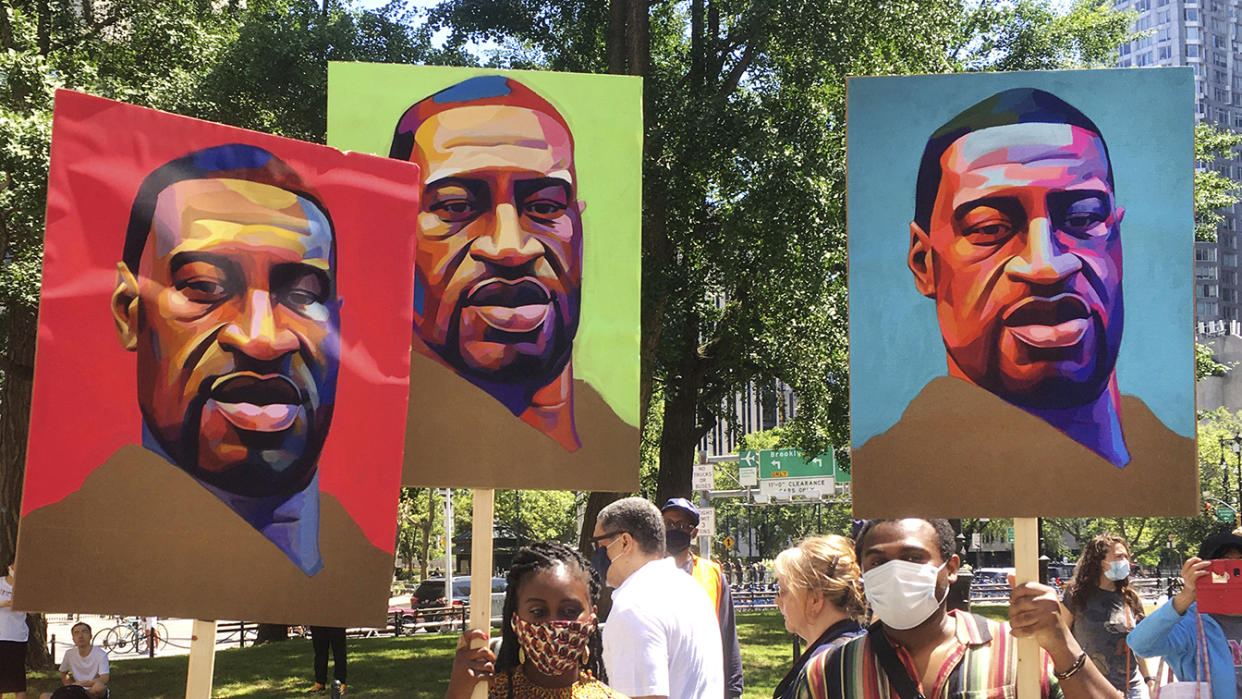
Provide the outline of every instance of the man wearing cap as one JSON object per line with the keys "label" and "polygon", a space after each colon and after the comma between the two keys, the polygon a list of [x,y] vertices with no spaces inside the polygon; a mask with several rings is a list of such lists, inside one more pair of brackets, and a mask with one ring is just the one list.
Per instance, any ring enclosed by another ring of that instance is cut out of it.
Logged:
{"label": "man wearing cap", "polygon": [[1192,557],[1185,562],[1181,572],[1184,583],[1182,591],[1141,621],[1128,636],[1127,642],[1138,655],[1145,657],[1163,656],[1179,681],[1205,681],[1200,670],[1203,661],[1198,654],[1198,626],[1200,618],[1206,643],[1208,672],[1212,688],[1212,699],[1235,699],[1242,696],[1242,616],[1209,612],[1199,613],[1196,603],[1196,583],[1208,574],[1211,560],[1225,559],[1234,560],[1242,559],[1242,527],[1208,537],[1200,547],[1197,557]]}
{"label": "man wearing cap", "polygon": [[665,528],[667,553],[672,557],[679,568],[693,577],[704,589],[715,607],[720,628],[724,660],[725,696],[731,699],[741,696],[743,689],[743,672],[730,587],[727,583],[720,565],[709,559],[702,558],[694,553],[691,544],[699,535],[700,514],[696,506],[686,498],[671,498],[661,507]]}

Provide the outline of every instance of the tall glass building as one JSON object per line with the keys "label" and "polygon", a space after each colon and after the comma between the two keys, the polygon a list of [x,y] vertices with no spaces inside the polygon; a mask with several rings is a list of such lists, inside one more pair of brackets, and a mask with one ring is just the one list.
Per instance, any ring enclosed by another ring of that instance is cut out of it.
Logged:
{"label": "tall glass building", "polygon": [[[1148,35],[1119,47],[1119,67],[1166,66],[1191,66],[1195,75],[1195,121],[1212,123],[1223,128],[1242,130],[1242,0],[1116,0],[1113,6],[1119,10],[1133,10],[1139,14],[1134,29]],[[1195,243],[1195,320],[1217,328],[1230,326],[1229,321],[1239,321],[1239,223],[1242,207],[1234,206],[1218,229],[1218,243]],[[1233,180],[1242,180],[1242,158],[1212,163],[1212,167]]]}

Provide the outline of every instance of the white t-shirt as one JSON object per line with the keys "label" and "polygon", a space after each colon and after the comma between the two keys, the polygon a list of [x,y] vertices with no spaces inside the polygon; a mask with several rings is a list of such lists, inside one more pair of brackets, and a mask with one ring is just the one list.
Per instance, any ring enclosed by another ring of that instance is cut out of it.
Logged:
{"label": "white t-shirt", "polygon": [[110,673],[108,655],[98,647],[92,647],[86,657],[82,657],[76,647],[70,647],[66,651],[59,670],[70,674],[75,682],[93,680],[101,675]]}
{"label": "white t-shirt", "polygon": [[645,564],[613,591],[613,604],[603,631],[603,656],[609,686],[627,696],[667,696],[671,699],[715,699],[724,695],[723,660],[720,632],[716,614],[706,593],[697,581],[677,568],[672,558],[665,558]]}
{"label": "white t-shirt", "polygon": [[[0,641],[7,641],[22,642],[27,641],[29,632],[26,622],[26,613],[14,611],[11,606],[0,608]],[[6,578],[0,578],[0,601],[7,601],[11,602],[13,591]]]}

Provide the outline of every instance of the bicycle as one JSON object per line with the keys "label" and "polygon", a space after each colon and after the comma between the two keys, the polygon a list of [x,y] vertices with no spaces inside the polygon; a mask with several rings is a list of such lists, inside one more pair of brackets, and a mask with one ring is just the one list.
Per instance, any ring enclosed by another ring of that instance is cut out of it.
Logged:
{"label": "bicycle", "polygon": [[93,643],[108,653],[114,652],[144,654],[153,648],[157,650],[166,645],[168,640],[168,631],[163,623],[158,622],[146,630],[142,629],[139,618],[135,617],[109,628],[101,630],[94,635]]}

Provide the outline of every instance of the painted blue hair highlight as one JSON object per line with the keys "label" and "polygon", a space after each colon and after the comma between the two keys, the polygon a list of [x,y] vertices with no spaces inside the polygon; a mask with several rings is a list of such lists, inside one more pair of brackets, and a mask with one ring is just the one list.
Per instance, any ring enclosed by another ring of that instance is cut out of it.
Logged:
{"label": "painted blue hair highlight", "polygon": [[217,171],[226,171],[261,168],[270,161],[273,155],[264,149],[255,146],[243,144],[227,144],[196,151],[192,156],[192,166],[207,173]]}
{"label": "painted blue hair highlight", "polygon": [[442,104],[460,102],[469,102],[474,100],[505,96],[510,94],[511,90],[508,84],[508,78],[496,75],[488,75],[471,78],[447,88],[435,94],[432,99],[435,104]]}

